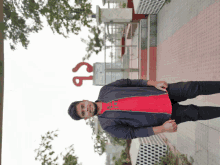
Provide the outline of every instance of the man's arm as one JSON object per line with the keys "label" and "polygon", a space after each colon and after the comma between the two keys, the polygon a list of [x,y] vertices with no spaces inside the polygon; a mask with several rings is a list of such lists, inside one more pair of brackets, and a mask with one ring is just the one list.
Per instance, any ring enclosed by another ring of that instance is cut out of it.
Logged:
{"label": "man's arm", "polygon": [[147,83],[148,86],[155,86],[156,81],[150,80],[148,80]]}
{"label": "man's arm", "polygon": [[165,128],[162,126],[156,126],[158,127],[153,127],[153,131],[155,135],[161,133],[166,132]]}
{"label": "man's arm", "polygon": [[103,129],[108,132],[111,136],[124,139],[133,139],[143,137],[148,137],[154,135],[154,133],[152,127],[146,127],[138,128],[126,126],[118,125],[114,126],[107,127],[106,129]]}
{"label": "man's arm", "polygon": [[157,134],[166,132],[165,128],[162,126],[153,127],[141,128],[131,128],[133,127],[128,128],[121,126],[115,128],[111,127],[108,127],[108,129],[106,131],[110,132],[110,134],[119,138],[128,139],[132,139],[142,137],[147,137],[152,135],[156,135]]}
{"label": "man's arm", "polygon": [[105,86],[109,86],[124,87],[141,87],[154,86],[155,81],[150,80],[136,79],[130,79],[126,78],[128,79],[123,79],[117,80],[114,82],[108,84]]}
{"label": "man's arm", "polygon": [[126,124],[124,124],[118,120],[110,119],[105,119],[99,118],[99,120],[100,124],[103,129],[104,130],[108,132],[111,136],[124,139],[132,139],[142,137],[147,137],[149,136],[154,135],[153,128],[151,127],[136,127],[130,126]]}

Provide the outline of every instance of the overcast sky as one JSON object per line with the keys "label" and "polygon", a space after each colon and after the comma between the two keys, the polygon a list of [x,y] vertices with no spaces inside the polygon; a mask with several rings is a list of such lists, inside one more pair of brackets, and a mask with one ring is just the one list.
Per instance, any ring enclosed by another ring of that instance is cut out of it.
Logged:
{"label": "overcast sky", "polygon": [[[86,44],[82,43],[80,38],[87,39],[89,33],[87,28],[83,28],[78,36],[73,34],[67,39],[58,34],[54,34],[45,21],[43,30],[36,34],[30,34],[30,43],[27,50],[19,45],[15,51],[10,50],[8,40],[4,44],[5,66],[4,100],[3,121],[3,126],[2,165],[40,165],[40,161],[35,161],[36,153],[33,151],[38,148],[41,141],[41,136],[44,136],[46,132],[59,129],[57,138],[52,143],[55,152],[54,157],[62,152],[66,154],[65,149],[74,143],[75,155],[79,157],[78,161],[85,165],[92,165],[90,164],[102,165],[105,163],[106,153],[101,156],[94,152],[94,143],[91,138],[92,132],[91,128],[83,121],[75,121],[71,119],[67,112],[69,106],[71,102],[86,99],[94,102],[98,97],[101,86],[93,86],[92,80],[86,80],[81,87],[76,87],[72,81],[73,77],[78,76],[90,76],[94,74],[86,71],[87,66],[82,66],[76,73],[71,71],[78,63],[82,62],[82,58],[86,53]],[[92,65],[96,62],[104,62],[104,54],[103,52],[98,55],[93,55],[90,59],[85,61]],[[93,11],[96,12],[96,4],[103,8],[101,0],[97,1],[93,0]]]}

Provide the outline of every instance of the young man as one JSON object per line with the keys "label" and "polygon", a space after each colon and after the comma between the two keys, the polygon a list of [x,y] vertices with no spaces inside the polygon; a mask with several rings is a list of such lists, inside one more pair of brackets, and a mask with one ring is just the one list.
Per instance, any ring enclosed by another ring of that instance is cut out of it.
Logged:
{"label": "young man", "polygon": [[[164,81],[160,81],[144,80],[139,79],[135,80],[127,79],[122,79],[111,83],[102,87],[99,94],[98,100],[91,102],[87,100],[72,102],[68,110],[68,113],[74,120],[87,119],[93,116],[97,115],[101,126],[104,130],[108,132],[111,136],[126,139],[132,139],[140,137],[146,137],[167,131],[170,132],[177,132],[177,124],[188,121],[206,120],[220,117],[220,107],[200,107],[193,105],[181,105],[177,103],[189,99],[194,98],[199,95],[208,95],[218,93],[220,93],[220,81],[193,81],[168,84]],[[175,120],[169,120],[170,118]]]}

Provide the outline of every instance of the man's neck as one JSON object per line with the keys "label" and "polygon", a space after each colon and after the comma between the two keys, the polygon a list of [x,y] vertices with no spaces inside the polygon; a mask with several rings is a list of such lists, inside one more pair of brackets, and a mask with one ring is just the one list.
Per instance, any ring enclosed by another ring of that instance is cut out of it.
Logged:
{"label": "man's neck", "polygon": [[100,101],[101,102],[96,102],[96,103],[98,107],[98,111],[97,115],[100,115],[102,108],[102,102]]}

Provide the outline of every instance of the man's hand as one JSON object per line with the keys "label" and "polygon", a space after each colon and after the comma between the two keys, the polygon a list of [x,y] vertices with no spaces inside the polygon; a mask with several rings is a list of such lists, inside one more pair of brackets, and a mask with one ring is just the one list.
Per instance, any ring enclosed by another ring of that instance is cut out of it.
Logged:
{"label": "man's hand", "polygon": [[167,121],[162,125],[164,128],[166,132],[177,132],[177,123],[176,125],[175,120],[169,120]]}
{"label": "man's hand", "polygon": [[167,82],[163,81],[158,81],[160,82],[155,81],[155,86],[154,84],[155,88],[156,88],[163,91],[168,91],[166,89],[168,86]]}

